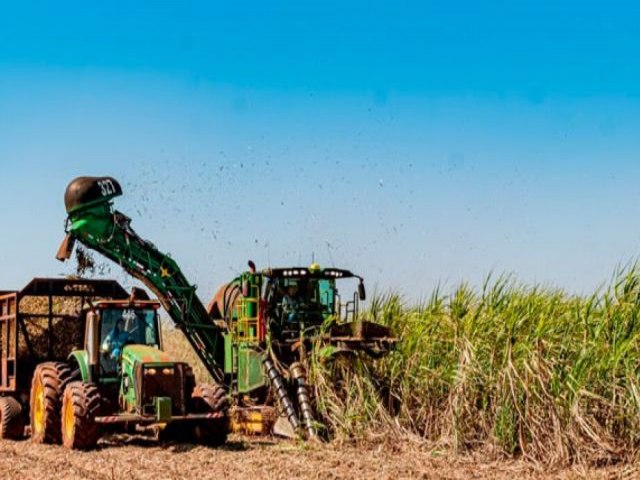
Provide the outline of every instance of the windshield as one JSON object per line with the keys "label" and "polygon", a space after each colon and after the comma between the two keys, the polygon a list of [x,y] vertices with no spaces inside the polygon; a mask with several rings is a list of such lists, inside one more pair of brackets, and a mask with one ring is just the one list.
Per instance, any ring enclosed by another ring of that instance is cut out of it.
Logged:
{"label": "windshield", "polygon": [[279,279],[276,289],[279,292],[282,299],[289,297],[296,303],[311,311],[316,311],[326,317],[334,313],[335,291],[335,281],[331,279],[299,278],[287,278],[285,279]]}
{"label": "windshield", "polygon": [[157,329],[156,312],[154,309],[106,309],[102,313],[101,343],[110,338],[121,338],[126,336],[126,343],[131,344],[140,344],[159,347],[159,337]]}

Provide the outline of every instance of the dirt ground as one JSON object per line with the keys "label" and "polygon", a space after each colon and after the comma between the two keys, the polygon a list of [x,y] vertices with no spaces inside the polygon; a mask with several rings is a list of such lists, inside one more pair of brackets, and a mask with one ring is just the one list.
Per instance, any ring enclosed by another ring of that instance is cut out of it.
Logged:
{"label": "dirt ground", "polygon": [[57,446],[33,445],[28,440],[19,442],[0,441],[0,470],[4,478],[39,479],[210,479],[244,478],[249,480],[302,478],[317,479],[369,478],[398,480],[412,478],[478,479],[599,478],[640,478],[640,469],[632,466],[591,470],[577,468],[552,472],[537,470],[531,465],[516,461],[505,461],[486,463],[470,458],[447,458],[434,452],[405,446],[358,448],[333,444],[313,446],[272,439],[252,439],[233,435],[223,448],[213,449],[186,444],[162,443],[141,437],[115,436],[102,441],[95,452],[72,452]]}

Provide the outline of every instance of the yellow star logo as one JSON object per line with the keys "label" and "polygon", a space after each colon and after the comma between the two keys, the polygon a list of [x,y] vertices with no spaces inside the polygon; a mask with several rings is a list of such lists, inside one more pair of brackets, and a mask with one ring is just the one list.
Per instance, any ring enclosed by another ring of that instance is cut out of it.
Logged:
{"label": "yellow star logo", "polygon": [[170,276],[170,273],[168,269],[164,267],[161,267],[160,269],[160,273],[162,278],[166,278]]}

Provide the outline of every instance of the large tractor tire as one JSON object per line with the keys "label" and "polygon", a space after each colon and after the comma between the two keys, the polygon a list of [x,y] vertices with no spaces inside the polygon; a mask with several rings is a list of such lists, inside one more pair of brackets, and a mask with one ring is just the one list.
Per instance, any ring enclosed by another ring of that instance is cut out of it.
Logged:
{"label": "large tractor tire", "polygon": [[192,399],[195,408],[198,413],[210,413],[214,415],[214,418],[201,421],[193,426],[194,440],[198,443],[210,446],[219,446],[225,443],[227,438],[229,427],[227,413],[229,408],[229,404],[225,389],[221,385],[215,384],[211,385],[207,384],[199,384],[193,391]]}
{"label": "large tractor tire", "polygon": [[0,439],[21,439],[24,435],[24,428],[25,426],[24,417],[20,403],[15,399],[11,397],[2,397],[0,400]]}
{"label": "large tractor tire", "polygon": [[70,449],[85,450],[94,448],[100,436],[99,427],[95,420],[100,408],[101,400],[98,388],[95,384],[75,381],[68,384],[65,389],[62,402],[62,441],[64,446]]}
{"label": "large tractor tire", "polygon": [[61,443],[61,421],[60,416],[62,395],[71,375],[70,367],[66,364],[59,362],[46,362],[37,366],[33,376],[30,397],[30,414],[31,438],[34,443]]}

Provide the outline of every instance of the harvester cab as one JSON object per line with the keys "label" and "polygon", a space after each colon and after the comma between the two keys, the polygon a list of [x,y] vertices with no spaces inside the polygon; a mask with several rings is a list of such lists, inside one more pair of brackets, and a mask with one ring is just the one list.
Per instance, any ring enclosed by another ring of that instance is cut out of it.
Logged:
{"label": "harvester cab", "polygon": [[[265,318],[273,345],[280,349],[291,350],[292,344],[297,343],[302,339],[314,339],[334,326],[350,324],[359,320],[360,302],[366,299],[364,283],[363,278],[347,270],[334,268],[323,269],[315,263],[308,267],[276,268],[265,269],[261,273],[263,286],[262,297]],[[342,297],[338,285],[345,287],[353,278],[358,281],[356,290],[350,295]]]}

